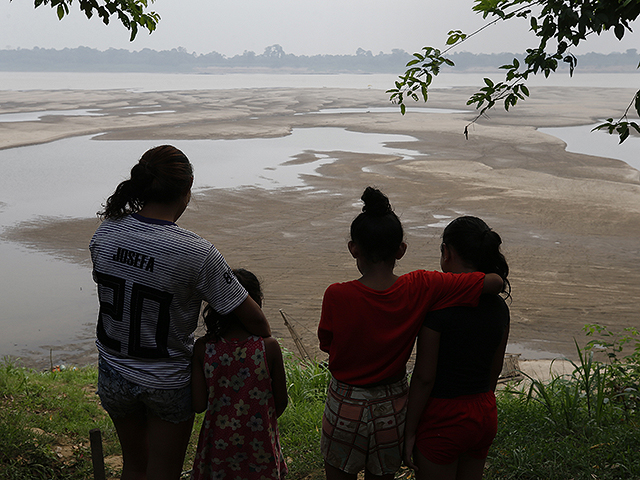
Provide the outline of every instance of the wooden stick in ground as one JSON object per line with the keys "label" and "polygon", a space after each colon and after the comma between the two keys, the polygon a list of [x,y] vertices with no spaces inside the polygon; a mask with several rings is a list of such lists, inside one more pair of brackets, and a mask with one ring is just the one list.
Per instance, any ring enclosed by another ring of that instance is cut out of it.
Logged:
{"label": "wooden stick in ground", "polygon": [[92,462],[94,475],[94,480],[106,480],[103,452],[101,435],[101,431],[98,429],[93,429],[89,431],[90,437],[90,441]]}
{"label": "wooden stick in ground", "polygon": [[283,319],[285,324],[289,330],[295,344],[298,349],[301,356],[304,360],[310,360],[310,357],[303,344],[301,339],[295,330],[292,324],[290,324],[284,311],[281,308],[279,311]]}

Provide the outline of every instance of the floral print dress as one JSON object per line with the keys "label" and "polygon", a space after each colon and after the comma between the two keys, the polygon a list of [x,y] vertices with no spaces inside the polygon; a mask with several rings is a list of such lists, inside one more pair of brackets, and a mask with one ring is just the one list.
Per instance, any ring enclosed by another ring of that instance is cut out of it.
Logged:
{"label": "floral print dress", "polygon": [[252,480],[283,479],[287,469],[281,451],[269,370],[265,356],[265,346],[262,337],[251,336],[242,341],[231,341],[223,340],[206,342],[204,364],[205,377],[209,391],[208,404],[199,437],[197,452],[191,479],[240,480]]}

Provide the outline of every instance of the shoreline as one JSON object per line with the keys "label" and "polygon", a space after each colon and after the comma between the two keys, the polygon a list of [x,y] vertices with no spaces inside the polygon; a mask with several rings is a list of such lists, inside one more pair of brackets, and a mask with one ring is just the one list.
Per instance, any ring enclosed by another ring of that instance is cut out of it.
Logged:
{"label": "shoreline", "polygon": [[[627,101],[630,89],[607,89],[606,96],[597,88],[532,88],[532,97],[510,113],[496,111],[487,122],[484,118],[473,127],[468,141],[460,134],[471,115],[400,113],[293,115],[328,108],[363,108],[390,105],[383,91],[343,89],[266,89],[150,92],[102,91],[11,92],[13,110],[101,109],[102,117],[52,117],[45,121],[1,125],[0,148],[13,148],[26,141],[41,142],[81,135],[100,135],[100,141],[142,139],[150,142],[197,139],[267,138],[288,135],[292,128],[335,127],[366,133],[390,133],[414,136],[411,148],[421,153],[410,160],[351,151],[331,152],[337,160],[304,177],[305,187],[270,190],[260,188],[214,189],[199,192],[179,224],[212,241],[232,266],[253,269],[264,280],[265,311],[275,333],[289,350],[296,350],[277,310],[284,309],[313,355],[322,359],[315,336],[322,295],[329,283],[357,278],[357,271],[345,247],[349,224],[359,211],[357,200],[367,185],[376,185],[388,194],[406,229],[409,251],[396,270],[400,274],[417,268],[438,269],[438,244],[443,222],[462,214],[478,215],[502,235],[511,270],[513,293],[510,343],[531,351],[575,358],[574,336],[582,345],[586,340],[580,328],[587,323],[607,324],[614,332],[638,323],[634,307],[640,300],[640,261],[637,254],[637,240],[640,236],[640,172],[620,161],[565,152],[563,142],[534,130],[542,126],[567,126],[608,115],[615,116],[615,105]],[[2,239],[65,257],[68,261],[88,267],[87,245],[97,220],[52,218],[38,225],[20,225],[2,233]],[[431,93],[428,107],[457,109],[464,104],[472,88],[456,87]],[[91,358],[92,338],[56,346],[39,344],[36,350],[76,348],[59,356],[55,364],[68,363],[64,358]],[[323,152],[302,152],[295,161],[310,161]],[[151,106],[165,113],[135,116]],[[8,93],[0,91],[0,104],[5,105]],[[142,152],[131,152],[132,165]]]}

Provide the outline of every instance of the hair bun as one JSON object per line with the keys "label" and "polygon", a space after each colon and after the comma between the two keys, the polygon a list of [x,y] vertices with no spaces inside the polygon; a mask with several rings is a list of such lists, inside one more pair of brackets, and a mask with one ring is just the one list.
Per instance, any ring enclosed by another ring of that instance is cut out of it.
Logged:
{"label": "hair bun", "polygon": [[361,200],[365,203],[362,209],[363,213],[379,216],[382,216],[392,212],[391,206],[388,197],[379,190],[369,186],[365,190],[361,198]]}

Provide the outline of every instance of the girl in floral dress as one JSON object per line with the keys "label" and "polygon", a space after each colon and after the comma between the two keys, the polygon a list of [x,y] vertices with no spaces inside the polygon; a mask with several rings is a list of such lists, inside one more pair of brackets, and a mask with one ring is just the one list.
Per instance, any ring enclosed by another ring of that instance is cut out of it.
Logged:
{"label": "girl in floral dress", "polygon": [[[192,364],[192,397],[193,407],[196,412],[206,412],[200,433],[191,479],[242,480],[252,480],[282,479],[287,471],[280,446],[277,424],[277,419],[286,408],[288,401],[282,354],[277,340],[271,337],[263,338],[249,334],[233,314],[222,316],[208,306],[204,314],[207,334],[195,343]],[[262,306],[262,294],[260,284],[254,274],[242,268],[233,272],[258,305]]]}

